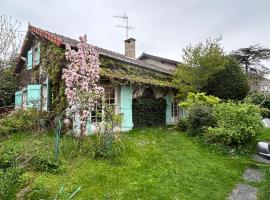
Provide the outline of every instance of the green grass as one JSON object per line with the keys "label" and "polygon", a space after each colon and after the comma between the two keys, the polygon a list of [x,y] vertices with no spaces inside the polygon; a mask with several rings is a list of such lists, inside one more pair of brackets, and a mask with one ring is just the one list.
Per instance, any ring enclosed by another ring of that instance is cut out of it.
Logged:
{"label": "green grass", "polygon": [[[87,153],[81,153],[75,150],[75,140],[70,137],[63,137],[61,140],[61,158],[64,164],[64,172],[56,174],[37,172],[28,172],[24,175],[32,189],[35,189],[40,198],[48,191],[52,194],[56,194],[60,187],[63,186],[67,192],[71,193],[81,186],[81,189],[74,199],[201,199],[223,199],[227,198],[229,194],[237,183],[242,181],[242,176],[245,169],[252,163],[250,159],[243,157],[233,157],[227,156],[211,151],[205,146],[201,145],[195,140],[171,128],[146,128],[142,129],[136,129],[124,135],[124,142],[126,147],[124,155],[118,159],[113,161],[103,160],[91,160]],[[18,134],[4,141],[0,147],[3,148],[7,145],[13,145],[17,148],[27,149],[36,146],[40,148],[49,147],[53,150],[54,135],[39,135],[34,137],[29,135]],[[267,189],[266,184],[258,186],[263,190],[261,195],[263,200],[270,196],[266,193]],[[263,166],[266,171],[270,169]]]}
{"label": "green grass", "polygon": [[261,135],[260,134],[257,140],[259,141],[263,141],[270,142],[270,128],[264,128],[264,129]]}

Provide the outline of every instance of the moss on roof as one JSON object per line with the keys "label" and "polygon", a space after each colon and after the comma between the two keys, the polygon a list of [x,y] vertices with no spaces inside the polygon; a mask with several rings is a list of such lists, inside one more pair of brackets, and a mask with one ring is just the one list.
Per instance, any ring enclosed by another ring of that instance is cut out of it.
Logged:
{"label": "moss on roof", "polygon": [[128,65],[116,60],[114,60],[110,58],[100,57],[100,64],[101,68],[100,75],[113,81],[114,80],[118,80],[127,81],[131,83],[153,85],[160,87],[173,87],[173,85],[171,81],[171,76],[167,74],[160,73],[150,70],[144,68],[140,68],[136,66]]}

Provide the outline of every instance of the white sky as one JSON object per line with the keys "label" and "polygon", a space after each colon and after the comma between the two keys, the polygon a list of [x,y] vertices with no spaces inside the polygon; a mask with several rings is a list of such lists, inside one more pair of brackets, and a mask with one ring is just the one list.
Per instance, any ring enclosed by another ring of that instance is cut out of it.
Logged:
{"label": "white sky", "polygon": [[130,36],[136,39],[136,44],[137,56],[144,52],[181,61],[182,50],[188,43],[195,44],[210,37],[214,37],[223,36],[222,45],[227,52],[258,43],[270,48],[270,0],[162,0],[53,0],[0,0],[0,15],[4,14],[9,16],[22,22],[21,30],[26,30],[28,22],[37,27],[68,36],[77,39],[79,35],[87,34],[89,43],[121,53],[123,53],[124,49],[123,41],[125,38],[125,31],[114,26],[121,24],[121,20],[112,17],[115,15],[120,15],[127,11],[129,17],[130,25],[135,26],[135,30],[131,31]]}

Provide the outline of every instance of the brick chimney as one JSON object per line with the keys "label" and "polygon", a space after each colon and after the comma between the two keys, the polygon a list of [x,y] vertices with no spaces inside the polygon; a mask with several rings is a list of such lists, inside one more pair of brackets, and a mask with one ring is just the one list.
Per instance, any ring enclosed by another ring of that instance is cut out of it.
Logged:
{"label": "brick chimney", "polygon": [[125,56],[127,56],[127,57],[135,59],[135,41],[137,41],[133,38],[128,38],[130,39],[127,39],[123,42],[125,42]]}

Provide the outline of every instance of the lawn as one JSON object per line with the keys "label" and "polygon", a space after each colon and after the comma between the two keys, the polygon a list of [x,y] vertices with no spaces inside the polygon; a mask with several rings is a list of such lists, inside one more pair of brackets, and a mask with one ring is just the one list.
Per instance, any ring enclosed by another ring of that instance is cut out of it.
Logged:
{"label": "lawn", "polygon": [[[62,185],[70,194],[79,187],[82,189],[76,194],[75,199],[202,199],[223,199],[227,198],[229,194],[237,183],[242,180],[243,171],[253,162],[249,159],[244,157],[228,156],[215,152],[209,150],[207,146],[203,146],[197,141],[169,127],[163,128],[152,128],[136,129],[124,135],[125,151],[124,155],[118,159],[113,161],[103,160],[94,160],[89,158],[87,152],[78,152],[75,148],[75,140],[67,136],[62,137],[61,142],[61,152],[60,156],[63,161],[63,169],[61,173],[29,172],[23,175],[36,196],[36,198],[46,198],[46,192],[55,195]],[[25,134],[17,134],[3,141],[0,149],[14,144],[14,148],[26,149],[37,148],[47,148],[53,150],[54,140],[54,135],[39,135],[33,136]],[[263,185],[263,191],[268,190]]]}

